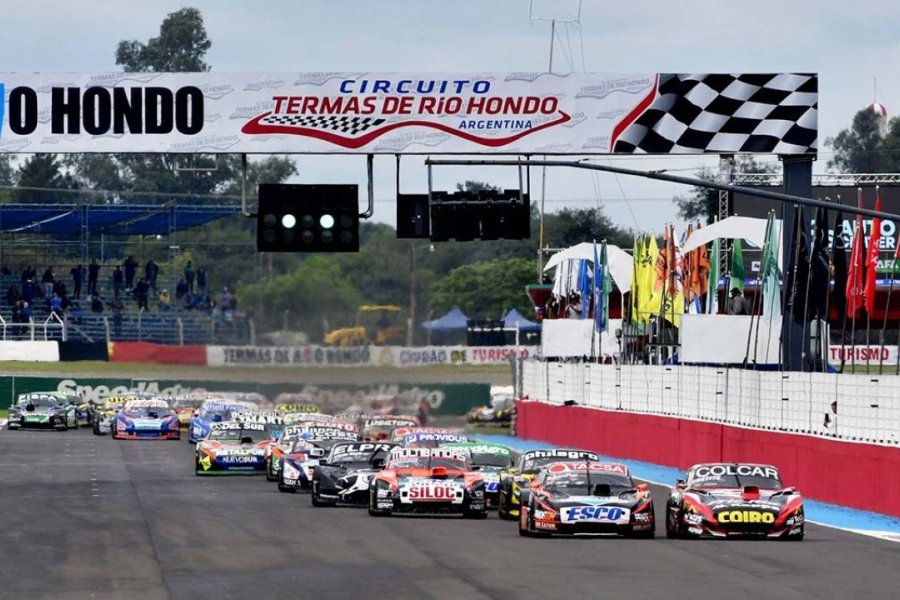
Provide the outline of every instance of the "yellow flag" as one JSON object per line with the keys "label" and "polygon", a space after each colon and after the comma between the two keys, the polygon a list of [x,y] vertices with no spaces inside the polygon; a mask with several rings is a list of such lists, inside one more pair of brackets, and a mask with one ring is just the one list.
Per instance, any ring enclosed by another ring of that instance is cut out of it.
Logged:
{"label": "yellow flag", "polygon": [[638,302],[641,321],[648,324],[653,316],[659,314],[662,301],[662,289],[656,290],[657,274],[654,268],[659,258],[659,248],[654,236],[650,236],[647,249],[643,256],[641,267],[642,282],[639,288],[639,295]]}

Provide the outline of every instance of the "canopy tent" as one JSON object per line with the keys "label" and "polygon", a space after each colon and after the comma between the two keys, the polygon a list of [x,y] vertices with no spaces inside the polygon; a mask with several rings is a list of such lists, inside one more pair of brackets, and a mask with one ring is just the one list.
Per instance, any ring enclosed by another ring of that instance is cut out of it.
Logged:
{"label": "canopy tent", "polygon": [[469,318],[457,307],[453,307],[448,313],[437,319],[425,322],[421,326],[433,332],[441,332],[466,329]]}
{"label": "canopy tent", "polygon": [[[610,273],[615,284],[622,293],[629,292],[631,285],[631,280],[633,269],[633,260],[631,255],[615,245],[607,245],[607,251]],[[594,261],[594,244],[589,242],[583,242],[554,254],[544,267],[544,272],[557,267],[565,261],[580,260]],[[562,274],[558,268],[556,274],[557,280]],[[600,253],[600,244],[597,244],[597,252],[598,258]]]}
{"label": "canopy tent", "polygon": [[762,218],[756,218],[736,216],[732,216],[693,231],[680,250],[684,253],[693,250],[714,240],[723,238],[730,239],[742,239],[759,249],[764,246],[767,220]]}
{"label": "canopy tent", "polygon": [[537,331],[541,330],[541,325],[537,323],[530,321],[515,309],[511,309],[504,318],[504,328],[509,329],[517,329],[522,332]]}
{"label": "canopy tent", "polygon": [[1,204],[0,209],[0,231],[23,234],[65,234],[80,235],[84,233],[112,235],[164,235],[204,224],[240,212],[240,206],[156,205],[71,205],[49,204]]}

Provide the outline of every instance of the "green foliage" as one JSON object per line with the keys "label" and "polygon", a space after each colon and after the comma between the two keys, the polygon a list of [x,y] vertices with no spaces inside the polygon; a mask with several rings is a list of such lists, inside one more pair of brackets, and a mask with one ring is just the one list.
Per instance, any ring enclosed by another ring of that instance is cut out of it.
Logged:
{"label": "green foliage", "polygon": [[159,36],[152,38],[146,43],[135,40],[124,40],[119,43],[115,56],[117,65],[122,65],[128,72],[191,72],[208,71],[211,67],[204,61],[206,53],[212,45],[208,38],[200,11],[195,8],[183,8],[169,14],[161,24]]}
{"label": "green foliage", "polygon": [[[17,186],[21,188],[42,188],[73,189],[77,187],[74,179],[62,171],[62,165],[56,154],[35,154],[28,157],[19,168],[17,178]],[[17,191],[15,198],[17,202],[28,203],[70,203],[76,200],[75,195],[25,189]]]}
{"label": "green foliage", "polygon": [[626,247],[631,245],[633,235],[630,230],[622,229],[614,225],[608,216],[600,208],[580,209],[570,209],[566,208],[552,215],[545,215],[544,232],[545,246],[552,247],[565,248],[581,242],[607,240],[608,243]]}
{"label": "green foliage", "polygon": [[[713,222],[718,216],[719,191],[709,188],[693,187],[687,196],[678,196],[673,199],[678,207],[678,216],[687,221],[703,220],[708,224]],[[777,173],[781,165],[760,163],[753,155],[737,155],[735,161],[735,173]],[[703,168],[696,174],[697,178],[705,181],[714,182],[717,178],[717,171],[709,168]]]}
{"label": "green foliage", "polygon": [[478,262],[457,267],[436,281],[432,289],[431,303],[436,315],[440,315],[454,306],[459,306],[470,318],[501,318],[509,309],[515,308],[527,316],[533,311],[525,294],[525,286],[535,281],[535,267],[532,261],[522,258],[512,258]]}
{"label": "green foliage", "polygon": [[[363,297],[350,281],[334,258],[323,256],[310,256],[290,273],[276,277],[264,283],[242,285],[238,287],[237,297],[243,310],[252,310],[261,331],[281,329],[286,320],[291,330],[306,331],[313,339],[320,340],[330,328],[351,325],[358,308],[362,303]],[[285,311],[289,311],[286,318]]]}
{"label": "green foliage", "polygon": [[[887,154],[882,154],[883,147],[892,143],[884,144],[879,129],[881,118],[872,111],[863,109],[856,113],[850,128],[840,131],[837,136],[826,140],[826,145],[834,149],[834,155],[828,165],[830,169],[845,173],[873,173],[888,172],[896,169],[897,157]],[[900,124],[893,118],[890,129],[897,129]]]}

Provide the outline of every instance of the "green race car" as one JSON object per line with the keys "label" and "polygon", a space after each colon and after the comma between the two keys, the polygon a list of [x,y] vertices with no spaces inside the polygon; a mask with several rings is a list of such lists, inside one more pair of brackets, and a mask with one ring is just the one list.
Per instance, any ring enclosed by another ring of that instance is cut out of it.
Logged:
{"label": "green race car", "polygon": [[67,394],[52,392],[35,392],[20,394],[14,404],[10,407],[7,428],[12,430],[28,428],[65,430],[77,428],[76,406],[70,403]]}

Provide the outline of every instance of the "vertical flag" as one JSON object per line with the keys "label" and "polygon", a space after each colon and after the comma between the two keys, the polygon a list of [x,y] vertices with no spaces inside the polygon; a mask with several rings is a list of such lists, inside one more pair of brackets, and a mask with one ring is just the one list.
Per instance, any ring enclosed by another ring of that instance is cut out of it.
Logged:
{"label": "vertical flag", "polygon": [[661,308],[666,269],[665,264],[665,253],[659,249],[655,236],[650,236],[647,261],[651,264],[645,271],[645,280],[648,284],[643,292],[644,300],[641,306],[641,313],[645,322],[649,322],[651,315],[658,315]]}
{"label": "vertical flag", "polygon": [[665,251],[667,266],[667,279],[666,288],[661,309],[663,318],[672,323],[676,328],[680,326],[680,320],[684,310],[683,282],[680,262],[681,258],[674,241],[675,234],[673,225],[669,225]]}
{"label": "vertical flag", "polygon": [[587,260],[579,260],[579,275],[578,287],[581,305],[580,319],[587,319],[589,310],[591,294],[591,285],[589,271],[589,265]]}
{"label": "vertical flag", "polygon": [[640,295],[640,289],[642,286],[641,270],[643,262],[642,251],[643,253],[643,239],[639,236],[635,236],[633,243],[632,257],[633,263],[631,287],[629,295],[631,311],[631,322],[636,325],[640,324],[641,320],[639,312],[639,304],[638,299]]}
{"label": "vertical flag", "polygon": [[600,318],[600,331],[604,331],[608,330],[609,313],[609,300],[612,289],[612,279],[610,274],[607,247],[606,241],[603,241],[601,247],[601,257],[600,255],[602,284],[600,288],[603,309]]}
{"label": "vertical flag", "polygon": [[695,252],[681,253],[681,248],[686,244],[692,233],[692,227],[689,223],[688,226],[683,233],[680,244],[677,250],[679,259],[678,263],[681,271],[683,284],[683,292],[685,300],[689,305],[693,297],[693,289],[691,285],[692,275],[692,258]]}
{"label": "vertical flag", "polygon": [[719,267],[719,240],[715,239],[712,243],[712,254],[709,262],[709,266],[707,288],[707,314],[718,314],[718,308]]}
{"label": "vertical flag", "polygon": [[[877,271],[880,252],[881,224],[881,218],[875,217],[872,221],[872,226],[869,239],[868,250],[866,264],[864,295],[864,304],[867,313],[872,316],[874,309],[877,278]],[[876,185],[876,200],[874,208],[877,211],[882,210],[879,188]]]}
{"label": "vertical flag", "polygon": [[808,224],[804,223],[803,210],[799,205],[795,205],[796,242],[798,246],[792,259],[792,267],[789,274],[788,297],[788,305],[795,322],[802,323],[807,319],[806,298],[806,293],[809,282],[809,275],[810,257],[807,230]]}
{"label": "vertical flag", "polygon": [[835,226],[833,231],[832,244],[833,254],[832,263],[834,283],[833,301],[838,315],[843,327],[847,310],[847,297],[845,291],[848,284],[848,269],[846,251],[846,241],[844,237],[844,219],[841,211],[839,211],[836,218]]}
{"label": "vertical flag", "polygon": [[[846,316],[855,319],[864,302],[864,285],[865,253],[863,220],[861,215],[857,215],[855,220],[846,288],[847,308]],[[861,207],[862,201],[862,194],[860,189],[858,206]]]}
{"label": "vertical flag", "polygon": [[810,260],[810,283],[808,289],[807,303],[811,319],[827,319],[827,299],[829,288],[828,241],[828,210],[820,207],[816,214],[815,235]]}
{"label": "vertical flag", "polygon": [[742,293],[744,292],[744,279],[745,275],[741,239],[733,239],[731,269],[728,290],[726,290],[726,298],[730,294],[730,290],[736,288]]}
{"label": "vertical flag", "polygon": [[765,321],[771,321],[774,315],[781,315],[781,295],[779,287],[779,241],[778,228],[775,221],[774,212],[770,212],[768,216],[765,241],[761,263],[760,273],[762,278],[763,300],[762,314]]}
{"label": "vertical flag", "polygon": [[604,280],[604,268],[598,255],[596,241],[593,242],[593,252],[594,256],[593,263],[594,267],[593,288],[593,294],[595,310],[594,315],[594,327],[597,332],[604,331],[603,313],[608,310],[602,293],[602,290],[605,284]]}

